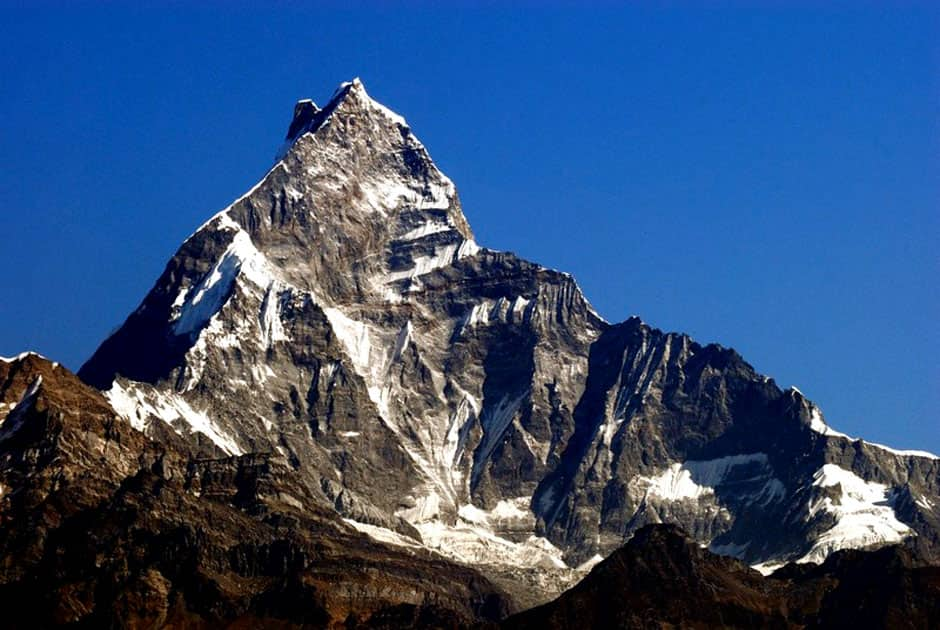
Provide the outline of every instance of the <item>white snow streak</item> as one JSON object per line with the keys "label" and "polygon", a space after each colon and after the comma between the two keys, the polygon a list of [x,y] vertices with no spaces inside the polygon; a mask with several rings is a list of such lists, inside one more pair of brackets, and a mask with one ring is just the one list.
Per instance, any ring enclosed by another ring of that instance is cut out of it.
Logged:
{"label": "white snow streak", "polygon": [[[494,408],[485,410],[480,419],[484,434],[477,451],[479,455],[479,461],[486,462],[489,458],[510,425],[517,411],[528,393],[527,391],[513,397],[508,395],[500,400]],[[478,475],[483,470],[475,470]]]}
{"label": "white snow streak", "polygon": [[0,361],[7,363],[10,363],[20,361],[30,356],[34,356],[41,359],[49,361],[44,356],[36,352],[32,351],[26,351],[12,357],[4,357],[0,356]]}
{"label": "white snow streak", "polygon": [[405,241],[411,241],[420,239],[430,235],[453,230],[453,226],[448,224],[434,221],[428,221],[409,231],[399,237],[398,240]]}
{"label": "white snow streak", "polygon": [[814,404],[811,411],[810,428],[814,431],[825,436],[844,438],[854,442],[861,442],[875,448],[903,457],[916,457],[934,459],[940,459],[940,457],[932,453],[921,450],[902,450],[896,449],[880,444],[858,439],[834,430],[826,424],[819,409]]}
{"label": "white snow streak", "polygon": [[[181,291],[174,301],[174,305],[179,309],[175,316],[174,332],[179,335],[187,334],[200,329],[218,312],[231,294],[236,278],[243,277],[253,284],[266,290],[276,286],[274,273],[263,254],[254,246],[249,235],[225,214],[219,228],[235,230],[233,240],[211,270],[193,287]],[[276,310],[271,314],[265,314],[265,321],[273,326]]]}
{"label": "white snow streak", "polygon": [[160,392],[151,388],[149,392],[144,392],[141,386],[131,383],[123,386],[119,381],[115,381],[111,388],[105,394],[115,411],[130,422],[135,429],[145,431],[149,416],[156,417],[170,425],[177,433],[182,433],[176,424],[180,419],[194,432],[201,433],[207,437],[228,455],[239,455],[244,454],[236,440],[223,432],[205,412],[195,410],[181,397]]}
{"label": "white snow streak", "polygon": [[849,439],[854,439],[843,433],[834,430],[826,423],[818,407],[812,405],[811,411],[810,428],[817,433],[828,436],[835,437],[839,437]]}
{"label": "white snow streak", "polygon": [[932,459],[940,459],[940,456],[926,451],[918,450],[899,450],[891,448],[887,446],[867,441],[862,441],[867,445],[889,452],[895,455],[906,457],[916,457]]}

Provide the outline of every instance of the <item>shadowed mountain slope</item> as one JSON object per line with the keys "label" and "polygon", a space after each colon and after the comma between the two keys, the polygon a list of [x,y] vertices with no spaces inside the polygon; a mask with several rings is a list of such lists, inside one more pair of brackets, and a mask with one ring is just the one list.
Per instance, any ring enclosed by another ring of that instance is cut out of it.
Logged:
{"label": "shadowed mountain slope", "polygon": [[914,628],[926,630],[940,625],[940,567],[917,565],[908,551],[896,545],[871,552],[837,551],[822,565],[790,565],[767,578],[735,559],[715,555],[700,547],[674,526],[656,525],[640,529],[629,543],[595,567],[583,581],[551,603],[510,617],[500,626],[507,629],[572,630],[587,628]]}
{"label": "shadowed mountain slope", "polygon": [[103,396],[61,367],[33,354],[0,363],[0,401],[8,411],[0,411],[0,599],[5,627],[29,628],[71,624],[81,627],[429,627],[458,628],[483,620],[498,620],[512,609],[508,598],[472,569],[455,565],[416,545],[409,550],[376,542],[339,519],[331,505],[320,505],[287,464],[270,455],[248,455],[208,459],[191,457],[169,441],[153,442],[117,415]]}

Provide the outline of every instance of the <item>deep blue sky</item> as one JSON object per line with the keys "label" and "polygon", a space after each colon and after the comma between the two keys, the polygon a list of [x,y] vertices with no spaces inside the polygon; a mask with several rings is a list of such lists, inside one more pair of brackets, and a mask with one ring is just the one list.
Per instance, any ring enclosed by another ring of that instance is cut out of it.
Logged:
{"label": "deep blue sky", "polygon": [[653,325],[736,348],[758,369],[816,399],[835,428],[900,447],[940,451],[940,264],[940,78],[940,14],[925,4],[891,9],[685,9],[515,10],[358,9],[200,10],[49,9],[41,13],[3,8],[0,23],[0,230],[4,265],[0,283],[0,356],[32,348],[75,369],[144,296],[179,243],[204,220],[249,188],[270,166],[297,98],[311,97],[323,104],[338,83],[359,74],[372,95],[405,116],[458,189],[479,241],[573,273],[599,311],[612,322],[636,313]]}

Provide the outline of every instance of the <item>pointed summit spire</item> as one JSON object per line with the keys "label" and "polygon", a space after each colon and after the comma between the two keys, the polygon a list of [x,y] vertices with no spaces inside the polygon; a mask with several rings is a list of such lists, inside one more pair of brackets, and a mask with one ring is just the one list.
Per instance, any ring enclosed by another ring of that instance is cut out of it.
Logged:
{"label": "pointed summit spire", "polygon": [[363,84],[359,77],[355,77],[350,81],[341,83],[334,93],[331,102],[344,97],[350,93],[356,93],[356,95],[360,95],[368,97]]}
{"label": "pointed summit spire", "polygon": [[369,96],[360,78],[356,77],[350,81],[341,83],[334,92],[328,103],[321,109],[310,99],[299,100],[295,105],[293,116],[284,143],[276,155],[276,161],[282,159],[296,140],[305,133],[315,132],[328,121],[335,112],[362,113],[369,115],[377,114],[385,118],[393,124],[404,128],[408,127],[405,119],[376,101]]}
{"label": "pointed summit spire", "polygon": [[342,83],[336,90],[328,103],[323,109],[324,120],[330,116],[334,111],[352,111],[374,113],[383,115],[394,123],[404,127],[408,126],[405,119],[372,98],[366,90],[360,78],[356,77],[350,81]]}

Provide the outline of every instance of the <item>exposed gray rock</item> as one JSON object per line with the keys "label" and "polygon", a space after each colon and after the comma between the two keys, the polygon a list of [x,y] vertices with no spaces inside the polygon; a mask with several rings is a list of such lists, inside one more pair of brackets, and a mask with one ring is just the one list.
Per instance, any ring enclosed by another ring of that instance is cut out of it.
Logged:
{"label": "exposed gray rock", "polygon": [[499,572],[578,565],[609,553],[645,523],[675,522],[712,549],[755,564],[822,559],[833,550],[909,539],[924,553],[940,558],[940,460],[927,455],[901,454],[832,433],[812,402],[756,373],[735,351],[651,328],[636,318],[611,326],[595,313],[571,276],[475,244],[452,182],[440,172],[404,120],[371,99],[358,81],[343,85],[324,108],[300,101],[276,164],[254,188],[187,238],[140,306],[80,370],[80,377],[105,391],[115,408],[151,436],[180,435],[194,450],[219,454],[276,453],[289,462],[308,487],[347,518],[435,548],[454,558]]}

